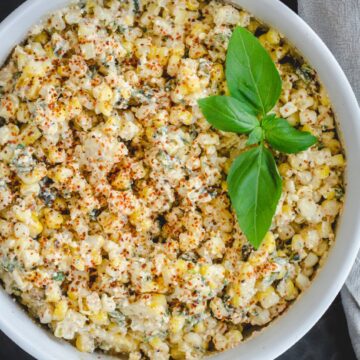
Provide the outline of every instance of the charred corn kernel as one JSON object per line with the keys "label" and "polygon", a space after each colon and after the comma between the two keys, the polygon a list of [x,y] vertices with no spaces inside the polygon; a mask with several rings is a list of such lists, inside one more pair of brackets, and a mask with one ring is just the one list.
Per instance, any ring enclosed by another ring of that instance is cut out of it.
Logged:
{"label": "charred corn kernel", "polygon": [[341,150],[341,146],[340,142],[336,139],[330,139],[332,140],[328,141],[326,145],[330,148],[332,154],[334,155],[338,154]]}
{"label": "charred corn kernel", "polygon": [[186,0],[186,8],[191,11],[194,11],[198,9],[199,7],[199,2],[196,0]]}
{"label": "charred corn kernel", "polygon": [[290,301],[294,299],[298,296],[298,291],[293,282],[291,282],[293,281],[289,279],[286,281],[285,288],[285,300]]}
{"label": "charred corn kernel", "polygon": [[68,310],[68,305],[66,300],[60,300],[55,306],[55,308],[53,314],[53,319],[59,321],[65,320],[64,319]]}
{"label": "charred corn kernel", "polygon": [[31,145],[35,143],[42,135],[42,134],[38,128],[36,126],[32,125],[28,125],[22,130],[21,135],[21,142],[25,145]]}
{"label": "charred corn kernel", "polygon": [[186,320],[184,316],[180,315],[175,315],[170,318],[169,327],[170,332],[175,334],[181,332],[183,328],[185,325]]}
{"label": "charred corn kernel", "polygon": [[326,179],[330,174],[330,167],[327,165],[322,165],[318,167],[320,168],[315,169],[315,175],[321,179]]}
{"label": "charred corn kernel", "polygon": [[276,31],[277,30],[271,29],[266,33],[266,40],[272,45],[278,45],[280,42],[280,34]]}
{"label": "charred corn kernel", "polygon": [[44,210],[45,223],[48,228],[53,229],[60,229],[62,224],[63,224],[64,220],[63,216],[57,211],[56,210],[48,209],[48,208]]}
{"label": "charred corn kernel", "polygon": [[266,291],[258,292],[257,295],[256,294],[258,300],[263,308],[267,309],[275,305],[279,302],[280,298],[275,291],[275,290],[271,285],[270,287],[265,290]]}
{"label": "charred corn kernel", "polygon": [[338,154],[333,156],[330,161],[331,166],[338,167],[346,166],[345,165],[345,160],[342,154]]}
{"label": "charred corn kernel", "polygon": [[109,320],[107,312],[103,311],[101,311],[96,314],[88,316],[90,320],[97,325],[107,325],[109,322]]}
{"label": "charred corn kernel", "polygon": [[279,171],[281,175],[285,177],[286,175],[287,177],[288,173],[291,169],[290,165],[287,163],[283,163],[279,165]]}
{"label": "charred corn kernel", "polygon": [[76,348],[81,352],[87,353],[91,353],[94,349],[94,345],[92,340],[87,336],[83,334],[78,334],[76,338]]}

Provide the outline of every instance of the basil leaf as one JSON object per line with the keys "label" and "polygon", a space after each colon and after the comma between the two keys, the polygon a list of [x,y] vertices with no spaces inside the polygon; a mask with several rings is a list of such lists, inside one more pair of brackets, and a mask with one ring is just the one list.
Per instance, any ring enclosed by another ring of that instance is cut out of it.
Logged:
{"label": "basil leaf", "polygon": [[277,169],[276,163],[272,154],[263,144],[240,155],[233,163],[228,176],[228,188],[232,204],[235,209],[240,227],[250,243],[256,248],[258,248],[271,225],[282,190],[282,181]]}
{"label": "basil leaf", "polygon": [[249,133],[256,127],[260,125],[257,117],[243,110],[241,102],[231,97],[225,96],[212,96],[207,98],[199,100],[198,104],[208,122],[216,128],[223,131],[239,133]]}
{"label": "basil leaf", "polygon": [[258,127],[256,127],[250,134],[247,142],[246,145],[252,145],[257,144],[262,141],[263,141],[264,137],[263,130],[260,126]]}
{"label": "basil leaf", "polygon": [[317,143],[317,138],[310,133],[297,130],[289,124],[287,120],[270,115],[262,120],[262,124],[265,134],[266,139],[273,148],[281,152],[292,154],[293,153],[297,153],[305,150]]}
{"label": "basil leaf", "polygon": [[227,82],[231,95],[248,107],[250,106],[256,114],[262,114],[265,116],[275,105],[280,97],[282,86],[282,82],[278,71],[269,54],[254,35],[250,32],[238,26],[234,31],[230,40],[227,52],[226,63],[226,76]]}

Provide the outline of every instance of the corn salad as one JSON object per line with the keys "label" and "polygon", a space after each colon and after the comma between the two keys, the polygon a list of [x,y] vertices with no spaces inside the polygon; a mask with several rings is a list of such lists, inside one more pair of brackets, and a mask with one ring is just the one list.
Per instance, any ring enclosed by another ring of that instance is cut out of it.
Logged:
{"label": "corn salad", "polygon": [[[102,351],[117,355],[123,354],[131,360],[196,359],[231,348],[278,316],[306,289],[325,259],[334,240],[335,224],[343,205],[345,161],[329,99],[315,72],[281,34],[258,21],[249,13],[218,1],[186,0],[81,0],[53,14],[31,30],[25,42],[15,48],[0,74],[0,277],[4,290],[18,299],[39,322],[48,326],[55,336],[70,341],[82,352]],[[258,37],[275,62],[283,80],[281,100],[273,111],[298,128],[309,131],[318,137],[319,143],[306,151],[295,155],[274,154],[284,181],[283,194],[270,230],[258,251],[252,248],[240,230],[227,193],[226,178],[231,163],[246,147],[247,136],[217,131],[207,123],[197,105],[197,100],[215,94],[228,94],[224,73],[224,62],[229,39],[236,25],[246,27]]]}

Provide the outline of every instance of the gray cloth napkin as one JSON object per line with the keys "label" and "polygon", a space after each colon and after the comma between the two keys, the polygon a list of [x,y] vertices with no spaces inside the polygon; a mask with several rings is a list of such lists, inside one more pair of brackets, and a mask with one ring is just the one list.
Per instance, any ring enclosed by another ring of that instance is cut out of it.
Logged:
{"label": "gray cloth napkin", "polygon": [[[299,0],[299,13],[320,36],[332,51],[341,65],[348,77],[352,85],[359,102],[360,99],[360,0]],[[360,360],[360,254],[359,254],[351,273],[341,293],[343,305],[348,325],[350,335],[356,356]]]}

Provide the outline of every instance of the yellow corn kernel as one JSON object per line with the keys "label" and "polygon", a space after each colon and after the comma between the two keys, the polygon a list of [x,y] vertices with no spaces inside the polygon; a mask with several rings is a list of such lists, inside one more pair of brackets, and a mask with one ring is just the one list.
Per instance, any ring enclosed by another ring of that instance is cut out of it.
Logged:
{"label": "yellow corn kernel", "polygon": [[94,315],[90,315],[89,318],[91,321],[97,325],[107,325],[109,322],[108,316],[107,312],[103,311],[101,311]]}
{"label": "yellow corn kernel", "polygon": [[50,229],[59,229],[63,223],[64,222],[64,218],[63,217],[58,211],[46,208],[45,210],[44,208],[44,213],[46,226]]}
{"label": "yellow corn kernel", "polygon": [[60,166],[58,167],[57,167],[54,173],[53,179],[57,182],[62,183],[71,178],[73,175],[74,174],[72,169],[61,166]]}
{"label": "yellow corn kernel", "polygon": [[310,125],[306,124],[302,127],[302,128],[301,130],[305,132],[308,132],[314,135],[315,135],[313,130]]}
{"label": "yellow corn kernel", "polygon": [[258,300],[263,308],[267,309],[271,307],[276,304],[279,300],[279,296],[276,294],[275,289],[271,286],[264,291],[258,292],[256,296]]}
{"label": "yellow corn kernel", "polygon": [[75,256],[73,260],[73,264],[75,268],[79,271],[84,271],[85,269],[85,264],[83,259],[79,256]]}
{"label": "yellow corn kernel", "polygon": [[25,184],[29,185],[37,183],[44,177],[45,177],[47,173],[47,169],[43,166],[37,166],[32,172],[28,174],[18,174],[19,177],[21,181]]}
{"label": "yellow corn kernel", "polygon": [[22,131],[20,135],[21,139],[21,142],[25,145],[31,145],[35,143],[42,135],[42,134],[38,128],[36,126],[32,125],[27,125]]}
{"label": "yellow corn kernel", "polygon": [[111,115],[113,108],[112,104],[109,102],[100,102],[97,104],[97,108],[100,113],[108,117],[108,116],[112,116]]}
{"label": "yellow corn kernel", "polygon": [[320,101],[323,106],[329,106],[331,104],[330,101],[330,100],[326,91],[324,87],[322,86],[320,90]]}
{"label": "yellow corn kernel", "polygon": [[266,33],[266,40],[272,45],[278,45],[280,42],[280,34],[276,31],[277,30],[271,29]]}
{"label": "yellow corn kernel", "polygon": [[113,188],[120,191],[129,189],[131,186],[131,180],[129,174],[123,172],[119,172],[118,174],[112,182],[111,184]]}
{"label": "yellow corn kernel", "polygon": [[78,297],[78,293],[73,291],[68,291],[67,294],[70,300],[75,301],[77,301]]}
{"label": "yellow corn kernel", "polygon": [[150,49],[149,55],[148,56],[149,60],[156,60],[160,65],[164,66],[168,63],[169,57],[169,49],[165,47],[162,47],[152,46]]}
{"label": "yellow corn kernel", "polygon": [[154,309],[158,309],[160,306],[163,310],[163,308],[167,307],[167,303],[166,296],[162,294],[154,294],[151,299],[150,306],[150,307]]}
{"label": "yellow corn kernel", "polygon": [[179,120],[185,125],[192,125],[194,123],[194,119],[191,112],[190,112],[186,110],[179,112]]}
{"label": "yellow corn kernel", "polygon": [[288,121],[290,125],[295,126],[297,126],[300,122],[300,114],[301,113],[297,112],[293,114],[288,117],[287,118],[286,120]]}
{"label": "yellow corn kernel", "polygon": [[212,69],[211,72],[211,80],[214,82],[220,82],[224,80],[224,69],[222,65],[220,64],[215,64]]}
{"label": "yellow corn kernel", "polygon": [[28,225],[30,231],[30,235],[31,237],[35,237],[39,235],[43,230],[43,227],[41,223],[38,218],[37,214],[33,212],[31,216],[31,220]]}
{"label": "yellow corn kernel", "polygon": [[195,44],[197,45],[192,46],[189,51],[189,57],[193,59],[199,59],[203,57],[207,54],[207,50],[206,49],[203,45],[199,44]]}
{"label": "yellow corn kernel", "polygon": [[206,328],[204,322],[205,321],[202,321],[200,322],[194,326],[194,330],[196,333],[200,333],[205,332]]}
{"label": "yellow corn kernel", "polygon": [[69,77],[71,74],[69,66],[65,65],[60,65],[57,69],[57,73],[62,77]]}
{"label": "yellow corn kernel", "polygon": [[326,179],[330,174],[330,167],[327,165],[323,165],[321,166],[315,170],[315,175],[321,179]]}
{"label": "yellow corn kernel", "polygon": [[336,196],[336,192],[333,190],[323,196],[328,200],[333,200]]}
{"label": "yellow corn kernel", "polygon": [[75,344],[77,349],[81,352],[91,353],[94,349],[94,345],[92,340],[87,336],[83,334],[78,334],[76,338],[76,342]]}
{"label": "yellow corn kernel", "polygon": [[265,236],[265,237],[261,246],[261,250],[263,250],[270,254],[276,250],[276,245],[275,238],[272,232],[269,231]]}
{"label": "yellow corn kernel", "polygon": [[42,31],[42,32],[38,34],[33,37],[33,41],[36,42],[41,43],[43,45],[45,44],[49,41],[49,37],[46,31]]}
{"label": "yellow corn kernel", "polygon": [[65,320],[64,319],[68,310],[68,305],[66,300],[60,300],[56,305],[53,314],[53,319],[59,321]]}
{"label": "yellow corn kernel", "polygon": [[336,139],[331,139],[330,141],[326,143],[326,146],[330,149],[332,154],[334,155],[338,154],[341,150],[341,146],[340,142]]}
{"label": "yellow corn kernel", "polygon": [[176,347],[171,347],[170,351],[171,357],[172,358],[176,360],[180,360],[185,358],[185,353],[177,347],[175,346]]}
{"label": "yellow corn kernel", "polygon": [[292,210],[290,206],[287,204],[285,204],[284,206],[283,204],[282,211],[284,214],[288,214],[291,213],[291,209]]}
{"label": "yellow corn kernel", "polygon": [[93,89],[93,94],[96,100],[100,102],[106,102],[110,101],[113,97],[113,93],[111,88],[106,83],[102,83]]}
{"label": "yellow corn kernel", "polygon": [[340,154],[333,156],[331,159],[331,165],[335,167],[341,167],[345,165],[345,160],[342,154]]}
{"label": "yellow corn kernel", "polygon": [[175,334],[180,332],[183,328],[185,324],[185,317],[180,315],[175,315],[171,317],[169,324],[169,329],[171,333]]}
{"label": "yellow corn kernel", "polygon": [[287,163],[284,163],[280,164],[278,169],[279,169],[280,174],[285,177],[286,175],[287,177],[288,173],[291,169],[290,165]]}
{"label": "yellow corn kernel", "polygon": [[101,252],[97,249],[93,249],[91,253],[91,257],[93,262],[96,266],[100,265],[102,262],[102,257]]}
{"label": "yellow corn kernel", "polygon": [[199,7],[199,2],[196,0],[186,0],[186,8],[191,11],[194,11],[198,9]]}
{"label": "yellow corn kernel", "polygon": [[228,191],[228,185],[226,181],[222,181],[221,183],[221,187],[223,191]]}
{"label": "yellow corn kernel", "polygon": [[188,269],[188,264],[185,260],[181,259],[178,259],[176,262],[175,267],[177,271],[178,272],[183,273],[187,271]]}
{"label": "yellow corn kernel", "polygon": [[174,54],[170,56],[168,63],[167,69],[167,73],[171,76],[175,77],[178,70],[181,59],[182,58],[178,55],[174,55]]}
{"label": "yellow corn kernel", "polygon": [[118,352],[125,353],[129,353],[138,349],[138,341],[137,341],[129,336],[130,335],[117,334],[114,337],[115,350]]}
{"label": "yellow corn kernel", "polygon": [[76,116],[80,115],[80,114],[82,110],[82,106],[78,97],[73,97],[69,102],[68,104],[69,108],[68,110],[71,115],[71,119],[72,118]]}

